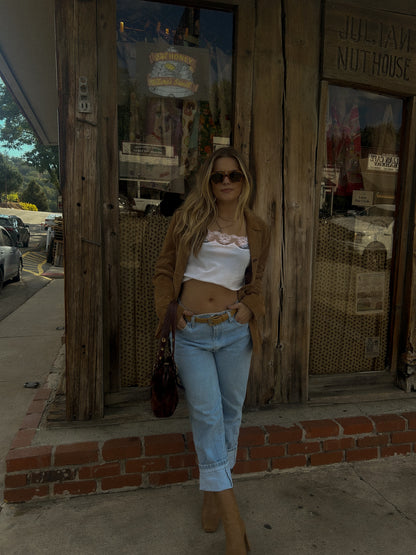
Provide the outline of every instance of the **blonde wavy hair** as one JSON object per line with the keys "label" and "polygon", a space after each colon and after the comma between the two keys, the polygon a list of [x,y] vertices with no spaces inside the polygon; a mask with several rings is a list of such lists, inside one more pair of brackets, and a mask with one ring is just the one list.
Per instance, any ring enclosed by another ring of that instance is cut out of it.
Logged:
{"label": "blonde wavy hair", "polygon": [[217,150],[208,158],[203,163],[198,173],[197,184],[189,194],[181,208],[178,211],[178,220],[175,229],[176,233],[181,236],[186,246],[190,247],[194,254],[197,255],[205,238],[210,224],[218,215],[216,201],[212,191],[210,180],[216,161],[221,158],[233,158],[237,163],[244,176],[241,193],[239,197],[236,212],[236,219],[241,220],[244,216],[244,210],[250,206],[253,187],[252,179],[246,163],[238,152],[233,147],[224,147]]}

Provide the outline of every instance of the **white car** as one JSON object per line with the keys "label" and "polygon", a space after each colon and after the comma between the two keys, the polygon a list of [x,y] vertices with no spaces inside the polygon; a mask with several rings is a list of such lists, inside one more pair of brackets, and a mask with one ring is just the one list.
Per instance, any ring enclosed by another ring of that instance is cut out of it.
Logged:
{"label": "white car", "polygon": [[362,255],[368,247],[377,245],[383,247],[386,251],[387,259],[391,259],[392,255],[394,223],[394,206],[386,205],[381,205],[381,208],[376,206],[370,207],[364,211],[347,216],[335,216],[330,220],[333,224],[341,226],[351,232],[351,240],[344,242]]}
{"label": "white car", "polygon": [[0,226],[0,291],[6,281],[12,280],[18,282],[21,278],[21,273],[23,265],[22,255],[15,242],[5,228]]}
{"label": "white car", "polygon": [[46,230],[54,225],[56,217],[57,218],[62,218],[62,214],[60,213],[51,213],[45,218],[44,225],[44,229]]}

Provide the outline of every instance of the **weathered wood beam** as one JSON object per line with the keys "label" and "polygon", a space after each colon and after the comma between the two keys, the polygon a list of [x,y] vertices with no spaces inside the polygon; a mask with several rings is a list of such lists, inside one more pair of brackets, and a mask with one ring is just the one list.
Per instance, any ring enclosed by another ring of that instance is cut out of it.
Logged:
{"label": "weathered wood beam", "polygon": [[284,0],[284,47],[286,72],[284,118],[283,193],[284,233],[282,248],[283,252],[282,307],[280,322],[279,343],[282,347],[279,351],[279,368],[282,378],[280,389],[287,397],[283,400],[293,402],[307,400],[308,384],[312,283],[313,230],[315,218],[315,178],[318,135],[319,83],[320,36],[321,4],[319,0],[302,3]]}
{"label": "weathered wood beam", "polygon": [[59,122],[63,199],[65,255],[66,354],[67,418],[71,420],[86,420],[103,416],[103,290],[102,231],[100,175],[97,160],[98,131],[97,110],[97,0],[55,0],[59,105]]}
{"label": "weathered wood beam", "polygon": [[407,380],[414,381],[414,374],[416,366],[416,238],[415,189],[416,137],[414,131],[416,124],[416,98],[414,97],[407,101],[404,120],[406,131],[402,136],[403,145],[400,163],[402,169],[400,199],[401,208],[400,213],[400,220],[396,221],[397,236],[395,241],[394,290],[391,315],[393,332],[391,337],[392,351],[391,371],[394,376],[398,370],[398,383],[403,389],[408,390]]}
{"label": "weathered wood beam", "polygon": [[104,385],[105,392],[120,392],[121,382],[120,372],[119,305],[120,300],[119,289],[120,285],[119,248],[118,172],[117,101],[117,63],[116,40],[114,28],[116,20],[116,2],[112,0],[101,0],[97,5],[98,10],[97,17],[98,65],[98,88],[99,94],[98,117],[98,125],[99,131],[97,148],[101,191],[103,258],[103,327],[104,339],[103,343]]}
{"label": "weathered wood beam", "polygon": [[247,404],[251,406],[262,406],[273,403],[303,401],[307,399],[313,240],[312,234],[315,206],[315,180],[318,128],[319,63],[321,2],[317,0],[301,4],[284,0],[272,3],[265,0],[257,0],[253,109],[252,156],[257,183],[256,209],[272,226],[272,241],[271,254],[265,278],[265,286],[267,311],[263,332],[264,340],[262,357],[254,357],[248,391]]}
{"label": "weathered wood beam", "polygon": [[256,0],[254,77],[252,108],[251,159],[253,173],[255,177],[257,190],[255,210],[271,227],[271,239],[270,254],[264,278],[264,289],[267,308],[262,331],[264,339],[261,354],[253,356],[252,366],[248,386],[246,405],[251,407],[267,405],[276,399],[276,388],[277,358],[279,326],[279,317],[281,308],[282,252],[283,224],[282,211],[283,194],[282,173],[283,106],[284,86],[284,65],[282,41],[281,3],[264,0]]}

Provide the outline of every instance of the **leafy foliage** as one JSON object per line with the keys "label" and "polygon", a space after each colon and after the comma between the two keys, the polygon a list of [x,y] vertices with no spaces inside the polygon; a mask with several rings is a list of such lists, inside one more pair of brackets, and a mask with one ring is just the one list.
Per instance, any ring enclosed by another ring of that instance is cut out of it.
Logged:
{"label": "leafy foliage", "polygon": [[40,186],[46,195],[48,203],[48,211],[54,212],[58,211],[57,203],[58,197],[58,192],[55,186],[50,181],[48,174],[39,172],[34,166],[30,166],[24,159],[12,157],[9,162],[19,171],[23,178],[23,189],[32,181],[36,181]]}
{"label": "leafy foliage", "polygon": [[36,205],[39,211],[48,211],[48,203],[46,195],[37,182],[33,180],[28,184],[26,188],[21,195],[21,199],[23,202]]}
{"label": "leafy foliage", "polygon": [[15,192],[19,191],[23,182],[23,177],[14,167],[6,157],[0,154],[0,195],[6,195],[11,192]]}
{"label": "leafy foliage", "polygon": [[59,167],[58,146],[45,146],[39,140],[28,122],[21,112],[13,97],[6,87],[0,81],[0,120],[3,120],[3,126],[0,130],[0,142],[7,147],[15,149],[23,147],[32,147],[23,157],[26,162],[37,169],[40,173],[47,172],[50,181],[57,190],[60,191],[59,176]]}
{"label": "leafy foliage", "polygon": [[34,211],[38,211],[38,207],[36,205],[28,203],[23,202],[19,202],[20,206],[23,210]]}

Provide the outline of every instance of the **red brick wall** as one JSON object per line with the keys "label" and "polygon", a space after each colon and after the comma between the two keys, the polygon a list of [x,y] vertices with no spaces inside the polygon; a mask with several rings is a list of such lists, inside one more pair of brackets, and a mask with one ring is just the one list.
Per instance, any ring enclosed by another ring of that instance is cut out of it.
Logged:
{"label": "red brick wall", "polygon": [[[94,441],[54,446],[36,446],[31,444],[48,396],[47,390],[39,390],[25,420],[14,441],[6,459],[5,501],[11,503],[29,501],[34,499],[91,494],[116,490],[155,487],[186,482],[198,478],[197,462],[191,434],[174,433],[161,435],[141,436],[113,439],[102,442]],[[272,425],[241,428],[238,454],[234,475],[277,471],[291,468],[359,461],[412,453],[416,453],[416,412],[319,420],[301,421],[289,427]]]}

